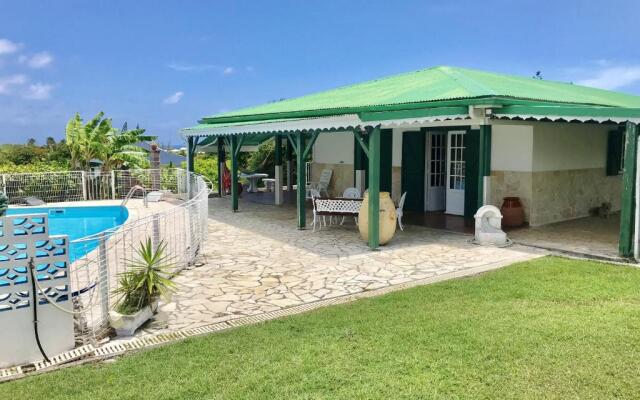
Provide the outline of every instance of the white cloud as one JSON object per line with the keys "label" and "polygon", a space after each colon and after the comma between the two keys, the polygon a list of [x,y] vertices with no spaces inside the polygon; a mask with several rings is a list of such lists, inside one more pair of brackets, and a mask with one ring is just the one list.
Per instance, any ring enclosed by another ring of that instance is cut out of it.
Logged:
{"label": "white cloud", "polygon": [[13,42],[7,39],[0,38],[0,55],[4,54],[8,54],[16,52],[21,46],[21,44]]}
{"label": "white cloud", "polygon": [[180,91],[177,92],[169,96],[163,100],[163,103],[166,104],[176,104],[180,101],[184,94],[184,92]]}
{"label": "white cloud", "polygon": [[53,85],[40,83],[35,83],[28,86],[26,91],[23,95],[24,98],[34,100],[44,100],[50,98],[53,89]]}
{"label": "white cloud", "polygon": [[0,77],[0,94],[11,94],[14,88],[18,86],[24,85],[27,81],[27,76],[20,74],[13,75],[4,77]]}
{"label": "white cloud", "polygon": [[200,64],[178,63],[172,63],[167,65],[167,67],[176,71],[183,72],[196,72],[214,69],[219,68],[218,66],[210,64]]}
{"label": "white cloud", "polygon": [[628,86],[635,83],[640,82],[640,65],[633,65],[629,66],[612,66],[606,67],[598,71],[593,72],[591,77],[577,81],[576,84],[604,89],[612,90]]}
{"label": "white cloud", "polygon": [[236,73],[236,69],[231,66],[223,66],[212,64],[200,64],[182,63],[178,63],[174,62],[167,65],[167,68],[180,72],[200,72],[212,70],[217,71],[221,74],[226,76]]}
{"label": "white cloud", "polygon": [[27,56],[23,55],[19,57],[19,62],[25,64],[31,68],[38,69],[46,67],[53,62],[53,57],[50,53],[46,52],[41,52],[35,54],[31,56]]}

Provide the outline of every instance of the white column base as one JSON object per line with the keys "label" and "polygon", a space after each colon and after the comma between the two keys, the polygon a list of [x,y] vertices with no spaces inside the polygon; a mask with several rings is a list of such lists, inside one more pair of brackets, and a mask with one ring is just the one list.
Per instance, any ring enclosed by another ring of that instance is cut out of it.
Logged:
{"label": "white column base", "polygon": [[291,196],[292,191],[293,193],[293,188],[294,184],[293,180],[292,161],[287,161],[287,184],[288,192]]}
{"label": "white column base", "polygon": [[[484,176],[483,179],[483,204],[480,206],[489,205],[491,202],[491,176]],[[498,207],[501,205],[495,205]]]}
{"label": "white column base", "polygon": [[365,189],[366,185],[366,171],[364,170],[355,170],[355,187],[359,190],[361,194],[364,194]]}
{"label": "white column base", "polygon": [[275,182],[274,186],[275,204],[278,205],[282,205],[284,201],[283,194],[283,165],[275,165]]}

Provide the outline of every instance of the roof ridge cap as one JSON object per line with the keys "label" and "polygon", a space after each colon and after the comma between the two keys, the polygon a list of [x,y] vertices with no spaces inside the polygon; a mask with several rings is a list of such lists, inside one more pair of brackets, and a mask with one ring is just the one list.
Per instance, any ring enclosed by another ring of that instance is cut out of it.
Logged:
{"label": "roof ridge cap", "polygon": [[[477,81],[463,74],[460,70],[460,68],[447,66],[439,66],[437,70],[453,80],[457,83],[464,87],[464,89],[474,93],[475,89],[479,89],[484,93],[481,95],[490,96],[495,96],[499,95],[496,91]],[[478,94],[474,94],[474,96],[478,96]]]}

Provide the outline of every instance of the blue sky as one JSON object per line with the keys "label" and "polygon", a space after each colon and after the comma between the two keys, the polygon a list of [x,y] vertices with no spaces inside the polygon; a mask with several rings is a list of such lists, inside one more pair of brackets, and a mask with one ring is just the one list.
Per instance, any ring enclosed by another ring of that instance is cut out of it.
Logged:
{"label": "blue sky", "polygon": [[451,65],[530,76],[540,69],[544,78],[591,85],[640,95],[640,45],[638,41],[639,1],[489,1],[218,1],[18,1],[0,0],[0,143],[25,141],[29,136],[41,140],[48,136],[63,138],[66,121],[77,111],[86,119],[103,110],[119,126],[127,120],[130,127],[139,124],[165,143],[180,143],[177,129],[195,124],[200,117],[245,106],[292,97],[391,74],[438,65]]}

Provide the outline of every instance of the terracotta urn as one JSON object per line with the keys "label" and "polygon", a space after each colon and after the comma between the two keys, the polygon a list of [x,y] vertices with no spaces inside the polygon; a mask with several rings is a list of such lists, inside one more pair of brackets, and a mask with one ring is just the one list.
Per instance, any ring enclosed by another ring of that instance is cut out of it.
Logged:
{"label": "terracotta urn", "polygon": [[519,197],[504,197],[502,206],[500,210],[503,216],[502,221],[502,226],[507,227],[521,227],[524,223],[524,210],[520,201]]}
{"label": "terracotta urn", "polygon": [[[396,211],[395,206],[388,192],[380,192],[379,197],[380,197],[379,204],[380,213],[379,218],[379,242],[381,246],[389,242],[394,236],[396,228]],[[369,223],[368,219],[369,197],[368,190],[364,195],[363,201],[359,211],[358,221],[359,231],[362,238],[366,241],[368,241],[368,233]]]}

